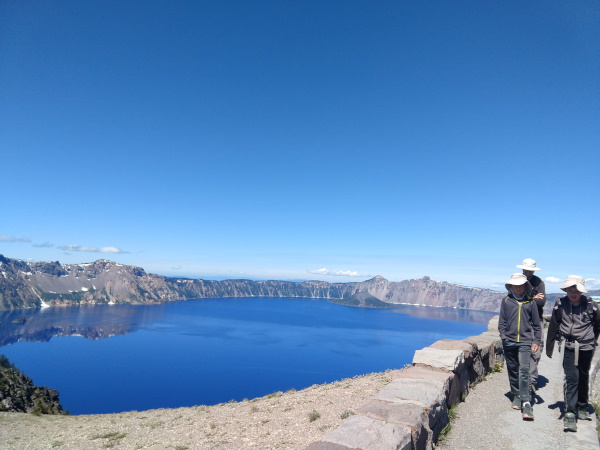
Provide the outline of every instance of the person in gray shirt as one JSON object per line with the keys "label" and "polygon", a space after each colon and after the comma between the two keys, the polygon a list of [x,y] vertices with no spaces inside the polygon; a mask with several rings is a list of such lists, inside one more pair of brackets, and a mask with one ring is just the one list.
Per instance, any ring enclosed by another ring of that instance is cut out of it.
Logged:
{"label": "person in gray shirt", "polygon": [[522,419],[527,420],[534,420],[531,402],[530,375],[530,364],[531,354],[537,351],[541,342],[541,325],[538,310],[533,300],[528,294],[532,288],[525,275],[521,273],[513,273],[505,285],[509,293],[502,301],[500,308],[498,328],[502,342],[511,392],[513,396],[513,409],[522,410]]}
{"label": "person in gray shirt", "polygon": [[557,300],[553,308],[552,315],[547,334],[546,353],[548,357],[552,357],[556,341],[559,341],[559,352],[564,341],[563,366],[565,377],[565,402],[564,431],[577,431],[577,420],[591,420],[589,412],[589,371],[600,331],[600,315],[597,307],[591,299],[583,294],[587,293],[584,278],[576,275],[569,275],[560,288],[568,295]]}

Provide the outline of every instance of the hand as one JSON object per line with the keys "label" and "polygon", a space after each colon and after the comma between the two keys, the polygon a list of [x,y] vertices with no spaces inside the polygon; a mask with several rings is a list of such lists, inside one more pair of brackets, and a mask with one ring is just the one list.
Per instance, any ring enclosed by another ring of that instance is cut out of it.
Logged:
{"label": "hand", "polygon": [[533,299],[537,299],[541,300],[544,299],[545,295],[542,293],[537,293],[533,298]]}
{"label": "hand", "polygon": [[540,346],[536,343],[533,343],[531,349],[532,353],[534,353],[538,351],[539,347]]}

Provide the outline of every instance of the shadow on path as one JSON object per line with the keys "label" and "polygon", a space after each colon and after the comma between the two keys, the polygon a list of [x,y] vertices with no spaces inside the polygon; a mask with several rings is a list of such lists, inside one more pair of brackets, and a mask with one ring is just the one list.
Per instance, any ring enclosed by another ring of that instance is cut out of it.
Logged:
{"label": "shadow on path", "polygon": [[449,450],[478,449],[525,449],[529,450],[548,449],[562,449],[587,450],[600,449],[596,427],[597,421],[595,416],[589,421],[579,421],[577,433],[565,433],[563,429],[564,403],[562,365],[560,359],[556,357],[551,359],[544,356],[540,361],[537,394],[533,397],[534,421],[524,421],[521,412],[512,408],[512,395],[510,391],[506,370],[488,376],[486,381],[474,386],[464,402],[456,407],[456,418],[453,422],[451,430],[443,441],[438,443],[437,448]]}

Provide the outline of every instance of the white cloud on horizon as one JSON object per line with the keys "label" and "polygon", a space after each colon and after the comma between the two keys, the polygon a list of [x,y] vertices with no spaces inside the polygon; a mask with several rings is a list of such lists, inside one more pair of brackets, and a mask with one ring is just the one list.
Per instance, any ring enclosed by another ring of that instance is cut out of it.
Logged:
{"label": "white cloud on horizon", "polygon": [[366,274],[362,274],[356,271],[344,270],[330,270],[326,268],[322,268],[315,270],[310,270],[307,272],[314,274],[320,275],[337,276],[361,277],[366,277],[371,275]]}
{"label": "white cloud on horizon", "polygon": [[600,279],[592,278],[588,278],[586,279],[585,280],[585,284],[587,289],[600,289]]}
{"label": "white cloud on horizon", "polygon": [[31,240],[30,239],[25,237],[23,238],[18,238],[8,235],[0,235],[0,242],[31,242]]}
{"label": "white cloud on horizon", "polygon": [[546,282],[555,284],[557,283],[561,283],[563,280],[559,278],[555,277],[547,277],[543,280]]}
{"label": "white cloud on horizon", "polygon": [[115,253],[113,254],[122,253],[129,253],[115,247],[101,247],[101,248],[81,246],[77,245],[68,245],[66,246],[58,246],[58,248],[66,251],[81,252],[107,253]]}
{"label": "white cloud on horizon", "polygon": [[50,248],[54,247],[54,245],[48,242],[43,242],[45,243],[37,244],[32,244],[33,247],[40,248]]}

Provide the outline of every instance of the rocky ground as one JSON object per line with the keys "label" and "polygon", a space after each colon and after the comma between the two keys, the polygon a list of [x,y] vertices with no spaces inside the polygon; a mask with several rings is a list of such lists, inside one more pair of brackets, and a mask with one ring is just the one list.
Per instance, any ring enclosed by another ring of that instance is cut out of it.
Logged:
{"label": "rocky ground", "polygon": [[343,419],[351,415],[394,378],[400,370],[392,370],[338,381],[330,384],[316,385],[300,391],[278,392],[265,397],[246,401],[188,408],[164,409],[114,414],[69,416],[63,415],[49,415],[39,416],[21,413],[0,413],[0,440],[3,449],[100,449],[107,448],[130,449],[236,449],[302,449],[339,425]]}

